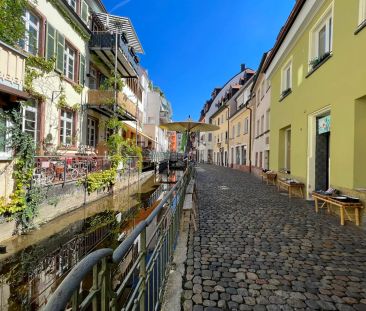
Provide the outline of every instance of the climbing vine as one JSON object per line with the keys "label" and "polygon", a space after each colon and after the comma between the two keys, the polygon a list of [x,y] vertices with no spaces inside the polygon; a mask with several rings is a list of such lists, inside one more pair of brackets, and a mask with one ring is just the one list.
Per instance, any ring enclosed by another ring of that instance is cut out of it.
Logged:
{"label": "climbing vine", "polygon": [[1,118],[4,118],[10,121],[11,126],[0,129],[9,139],[7,139],[8,146],[7,147],[12,149],[14,153],[14,166],[13,175],[15,183],[14,192],[9,196],[10,200],[8,203],[3,197],[0,201],[0,214],[1,214],[7,217],[14,217],[16,221],[18,230],[24,232],[31,228],[33,225],[33,220],[38,214],[38,206],[42,199],[41,189],[35,187],[31,187],[31,182],[33,173],[34,163],[35,145],[32,137],[22,130],[22,115],[18,109],[14,109],[1,115]]}

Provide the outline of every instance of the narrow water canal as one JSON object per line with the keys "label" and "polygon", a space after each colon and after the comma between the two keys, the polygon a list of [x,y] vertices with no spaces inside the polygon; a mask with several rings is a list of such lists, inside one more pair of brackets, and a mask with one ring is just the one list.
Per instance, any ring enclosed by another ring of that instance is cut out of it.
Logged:
{"label": "narrow water canal", "polygon": [[158,176],[153,176],[141,185],[135,184],[120,192],[84,206],[68,214],[61,216],[26,235],[13,239],[7,248],[8,253],[0,256],[0,311],[37,310],[43,307],[49,297],[71,268],[87,254],[96,249],[105,247],[116,248],[124,240],[137,224],[146,218],[154,209],[165,192],[170,189],[183,173],[182,171],[170,171],[170,174],[164,173]]}

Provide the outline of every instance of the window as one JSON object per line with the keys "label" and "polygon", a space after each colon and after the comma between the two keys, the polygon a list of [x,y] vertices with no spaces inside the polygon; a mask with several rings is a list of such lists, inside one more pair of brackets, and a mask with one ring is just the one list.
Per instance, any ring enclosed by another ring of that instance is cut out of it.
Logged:
{"label": "window", "polygon": [[223,133],[221,133],[221,141],[223,141]]}
{"label": "window", "polygon": [[247,134],[249,130],[249,119],[247,118],[245,118],[244,123],[244,134]]}
{"label": "window", "polygon": [[285,129],[285,165],[285,169],[289,171],[291,170],[291,129],[287,129],[286,131]]}
{"label": "window", "polygon": [[233,126],[232,129],[232,138],[236,137],[235,136],[235,126]]}
{"label": "window", "polygon": [[310,52],[311,52],[309,64],[311,69],[317,65],[327,56],[331,53],[332,49],[333,25],[333,9],[331,6],[325,13],[318,23],[316,25],[314,29],[311,33],[311,47]]}
{"label": "window", "polygon": [[11,127],[11,123],[3,117],[3,114],[4,110],[0,107],[0,155],[0,159],[2,160],[6,160],[10,159],[12,155],[12,151],[7,144],[8,137],[8,133],[2,129],[5,129]]}
{"label": "window", "polygon": [[237,125],[237,136],[240,136],[240,121]]}
{"label": "window", "polygon": [[269,131],[270,129],[270,110],[267,110],[266,113],[266,131]]}
{"label": "window", "polygon": [[289,91],[292,87],[292,62],[289,62],[284,68],[282,72],[282,87],[281,92],[282,90],[282,95],[284,95],[284,93]]}
{"label": "window", "polygon": [[27,10],[25,10],[23,17],[25,29],[25,35],[24,39],[20,40],[20,46],[26,51],[34,55],[38,53],[39,42],[40,32],[40,21],[38,17],[31,12]]}
{"label": "window", "polygon": [[218,118],[217,123],[218,127],[220,124],[220,118]]}
{"label": "window", "polygon": [[225,135],[225,140],[229,139],[228,138],[228,132],[226,130]]}
{"label": "window", "polygon": [[73,112],[61,109],[60,128],[60,144],[66,145],[72,143],[73,123],[73,116],[74,118]]}
{"label": "window", "polygon": [[263,154],[261,151],[259,154],[259,167],[262,168],[262,160]]}
{"label": "window", "polygon": [[211,142],[212,140],[212,133],[209,133],[208,136],[208,141]]}
{"label": "window", "polygon": [[263,98],[265,94],[266,90],[265,84],[265,80],[263,80],[261,84],[261,98]]}
{"label": "window", "polygon": [[236,164],[239,165],[240,165],[240,148],[238,145],[236,148]]}
{"label": "window", "polygon": [[262,115],[261,118],[261,134],[265,133],[264,132],[264,115]]}
{"label": "window", "polygon": [[242,162],[241,163],[242,165],[246,165],[247,157],[247,153],[246,146],[242,145],[244,146],[241,146],[241,152],[242,156],[241,158]]}
{"label": "window", "polygon": [[259,136],[260,132],[259,134],[260,126],[260,121],[258,118],[257,123],[256,135]]}
{"label": "window", "polygon": [[76,52],[67,44],[65,44],[64,55],[64,67],[63,72],[66,77],[72,80],[75,80],[75,56]]}
{"label": "window", "polygon": [[71,6],[74,11],[77,11],[77,0],[67,0],[67,3]]}
{"label": "window", "polygon": [[97,143],[97,138],[98,122],[97,120],[91,117],[88,117],[87,120],[87,145],[92,147],[96,147]]}
{"label": "window", "polygon": [[360,0],[359,17],[359,25],[360,25],[364,22],[366,21],[366,0]]}
{"label": "window", "polygon": [[256,94],[256,98],[257,106],[259,106],[260,102],[260,90],[259,88]]}
{"label": "window", "polygon": [[256,152],[255,155],[255,166],[258,167],[258,152]]}
{"label": "window", "polygon": [[31,136],[34,142],[38,141],[37,140],[37,121],[38,117],[36,104],[34,103],[29,102],[28,104],[23,107],[22,111],[23,115],[23,131]]}

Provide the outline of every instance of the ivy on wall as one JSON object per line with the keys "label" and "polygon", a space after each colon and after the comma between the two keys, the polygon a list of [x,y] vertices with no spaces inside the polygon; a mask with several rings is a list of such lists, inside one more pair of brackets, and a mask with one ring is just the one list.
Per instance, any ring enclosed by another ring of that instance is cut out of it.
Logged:
{"label": "ivy on wall", "polygon": [[42,199],[41,188],[31,186],[34,164],[35,144],[32,137],[22,130],[22,115],[18,108],[4,113],[0,117],[10,121],[11,126],[0,129],[3,135],[7,135],[7,147],[12,149],[14,153],[14,168],[13,175],[15,182],[14,190],[10,197],[10,201],[6,202],[5,198],[0,199],[0,214],[10,218],[15,218],[17,225],[17,230],[23,233],[33,227],[33,220],[38,214],[38,206]]}

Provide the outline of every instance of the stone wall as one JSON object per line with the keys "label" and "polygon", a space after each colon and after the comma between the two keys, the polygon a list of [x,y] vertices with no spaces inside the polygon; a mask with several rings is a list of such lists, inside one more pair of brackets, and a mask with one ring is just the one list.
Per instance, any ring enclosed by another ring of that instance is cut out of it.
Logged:
{"label": "stone wall", "polygon": [[[39,215],[35,220],[35,225],[41,225],[50,221],[62,215],[72,211],[84,205],[110,195],[114,192],[122,191],[128,187],[136,184],[140,179],[140,185],[155,173],[151,171],[139,174],[137,173],[125,174],[118,177],[116,183],[111,191],[105,190],[98,191],[88,195],[82,186],[77,186],[75,181],[74,182],[52,186],[45,191],[45,199],[40,207]],[[1,241],[11,238],[15,229],[15,221],[0,223],[0,241]]]}

